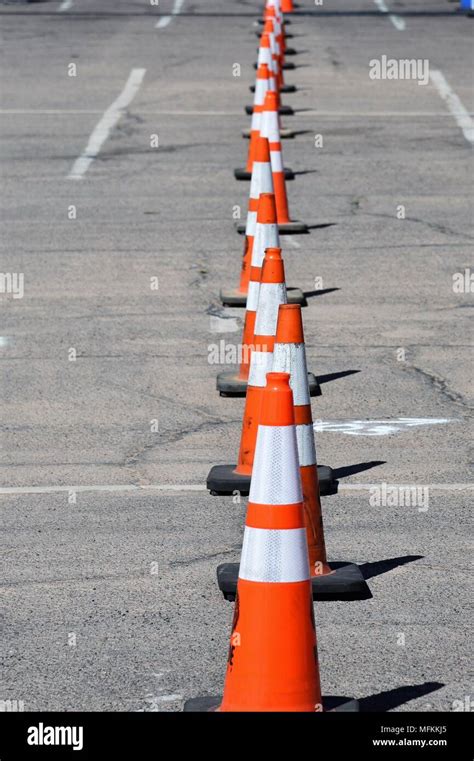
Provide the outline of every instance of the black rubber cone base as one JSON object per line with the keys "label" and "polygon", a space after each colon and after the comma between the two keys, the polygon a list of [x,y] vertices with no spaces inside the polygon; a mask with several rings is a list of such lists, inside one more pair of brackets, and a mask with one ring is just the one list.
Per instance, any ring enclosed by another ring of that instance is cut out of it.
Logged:
{"label": "black rubber cone base", "polygon": [[[245,169],[241,168],[235,168],[234,171],[234,177],[238,180],[246,181],[250,181],[252,174]],[[292,169],[288,168],[285,168],[284,173],[286,180],[295,180],[295,175]]]}
{"label": "black rubber cone base", "polygon": [[[280,138],[283,139],[291,139],[297,136],[295,131],[288,128],[283,128],[281,129],[280,130]],[[245,139],[250,137],[250,129],[245,129],[243,130],[242,131],[242,135]]]}
{"label": "black rubber cone base", "polygon": [[[280,115],[284,115],[288,116],[290,115],[294,115],[294,111],[292,107],[285,105],[279,107],[278,111]],[[248,115],[252,115],[253,113],[253,105],[248,105],[246,106],[245,107],[245,111]]]}
{"label": "black rubber cone base", "polygon": [[298,221],[291,221],[287,223],[279,223],[278,226],[279,233],[283,235],[302,234],[309,233],[309,228],[306,223]]}
{"label": "black rubber cone base", "polygon": [[[221,396],[230,397],[245,397],[247,389],[247,380],[243,380],[238,377],[239,373],[237,369],[232,371],[223,371],[217,375],[216,383],[216,387]],[[313,373],[308,372],[308,380],[310,397],[321,396],[322,392],[316,377]]]}
{"label": "black rubber cone base", "polygon": [[[246,307],[247,296],[237,289],[229,290],[223,288],[220,292],[220,299],[222,304],[226,306],[239,307]],[[296,287],[287,287],[287,303],[292,304],[299,304],[303,306],[307,305],[306,299],[302,291]]]}
{"label": "black rubber cone base", "polygon": [[[206,486],[212,496],[232,496],[234,492],[238,492],[243,496],[248,496],[250,488],[250,481],[251,477],[246,475],[243,476],[235,473],[236,464],[226,464],[213,466],[207,477]],[[332,468],[322,465],[318,465],[317,468],[321,496],[327,496],[337,494],[338,482],[334,476]]]}
{"label": "black rubber cone base", "polygon": [[[341,696],[322,696],[323,712],[360,712],[359,703],[357,700]],[[183,708],[183,712],[216,712],[221,704],[222,700],[222,696],[204,696],[190,699],[185,702]]]}
{"label": "black rubber cone base", "polygon": [[[291,221],[286,223],[279,223],[278,226],[279,233],[282,235],[305,234],[309,233],[309,228],[307,224],[303,222],[297,221]],[[242,223],[236,223],[236,229],[239,234],[244,234],[246,230],[246,225]]]}
{"label": "black rubber cone base", "polygon": [[298,52],[296,49],[289,47],[291,48],[286,48],[284,52],[285,52],[285,55],[293,56],[298,54]]}
{"label": "black rubber cone base", "polygon": [[[344,562],[328,562],[333,573],[318,577],[312,578],[312,587],[313,601],[350,601],[372,599],[372,594],[358,566],[352,563]],[[225,599],[231,602],[235,601],[239,568],[239,563],[225,563],[217,566],[217,577],[218,585]]]}
{"label": "black rubber cone base", "polygon": [[[297,87],[293,84],[284,84],[286,85],[282,85],[279,89],[280,93],[292,93],[297,92]],[[249,88],[251,92],[255,92],[255,85],[251,85]]]}

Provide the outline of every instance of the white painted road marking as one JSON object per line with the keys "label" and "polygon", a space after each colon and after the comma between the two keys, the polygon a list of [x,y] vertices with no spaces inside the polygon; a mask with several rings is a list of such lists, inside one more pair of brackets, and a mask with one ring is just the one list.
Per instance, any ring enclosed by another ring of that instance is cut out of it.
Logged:
{"label": "white painted road marking", "polygon": [[441,71],[434,70],[430,72],[430,78],[444,102],[445,101],[450,112],[461,129],[467,141],[474,145],[474,122],[469,113],[459,98],[449,85]]}
{"label": "white painted road marking", "polygon": [[72,6],[73,4],[73,0],[64,0],[61,4],[58,9],[58,12],[61,12],[69,10]]}
{"label": "white painted road marking", "polygon": [[386,4],[384,0],[374,0],[376,5],[382,13],[389,15],[390,20],[397,30],[401,31],[405,30],[406,26],[404,19],[399,16],[395,14],[390,13],[389,9]]}
{"label": "white painted road marking", "polygon": [[162,17],[156,24],[156,28],[164,28],[168,26],[172,20],[174,15],[179,15],[182,9],[183,3],[184,5],[184,0],[175,0],[172,12],[172,15]]}
{"label": "white painted road marking", "polygon": [[394,418],[396,419],[378,420],[336,420],[326,421],[320,420],[314,422],[314,430],[317,432],[330,432],[358,436],[384,436],[399,433],[410,428],[433,425],[446,424],[452,422],[459,422],[455,419],[419,418]]}
{"label": "white painted road marking", "polygon": [[125,109],[133,99],[141,86],[146,70],[147,69],[132,69],[132,70],[124,88],[118,97],[106,111],[101,119],[98,123],[90,136],[89,141],[83,153],[75,162],[68,176],[69,179],[82,179],[91,164],[97,156],[102,146],[107,139],[111,131],[116,125],[123,114]]}
{"label": "white painted road marking", "polygon": [[[127,493],[152,492],[166,492],[181,493],[207,491],[207,487],[203,484],[152,484],[144,485],[126,484],[122,485],[110,484],[100,485],[39,486],[5,487],[0,487],[0,496],[14,496],[32,494],[48,494],[66,492],[84,493],[95,492]],[[474,491],[474,484],[468,483],[437,483],[423,485],[431,490],[446,491]],[[381,482],[376,483],[339,483],[338,492],[368,491],[375,487],[380,485]]]}

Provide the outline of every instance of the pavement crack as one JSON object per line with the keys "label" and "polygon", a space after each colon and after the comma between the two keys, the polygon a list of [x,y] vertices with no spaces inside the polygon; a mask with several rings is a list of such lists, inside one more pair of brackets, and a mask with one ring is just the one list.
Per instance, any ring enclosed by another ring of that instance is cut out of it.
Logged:
{"label": "pavement crack", "polygon": [[470,405],[461,394],[451,389],[445,379],[438,375],[413,364],[406,363],[405,367],[410,370],[412,370],[425,378],[434,389],[446,397],[452,402],[468,409],[473,409],[474,405]]}

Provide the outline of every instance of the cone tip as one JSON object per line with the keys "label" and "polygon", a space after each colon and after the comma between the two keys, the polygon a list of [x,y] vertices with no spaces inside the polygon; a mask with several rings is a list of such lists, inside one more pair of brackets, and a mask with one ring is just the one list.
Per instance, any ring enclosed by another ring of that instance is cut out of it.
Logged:
{"label": "cone tip", "polygon": [[298,304],[284,304],[279,307],[277,327],[276,338],[276,343],[293,343],[300,344],[304,343],[304,336],[302,320],[301,306]]}

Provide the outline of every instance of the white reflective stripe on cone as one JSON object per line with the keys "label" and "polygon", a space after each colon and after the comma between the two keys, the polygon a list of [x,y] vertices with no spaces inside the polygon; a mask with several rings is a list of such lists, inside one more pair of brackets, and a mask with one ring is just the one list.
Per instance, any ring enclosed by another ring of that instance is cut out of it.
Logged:
{"label": "white reflective stripe on cone", "polygon": [[295,406],[310,405],[310,398],[307,369],[305,350],[304,344],[284,343],[275,343],[274,349],[273,372],[285,372],[290,373],[290,387],[292,388]]}
{"label": "white reflective stripe on cone", "polygon": [[253,161],[250,190],[250,197],[258,200],[261,193],[273,193],[273,183],[271,171],[271,165],[266,162]]}
{"label": "white reflective stripe on cone", "polygon": [[252,255],[251,266],[261,267],[264,259],[265,251],[268,248],[279,248],[279,241],[278,228],[277,224],[272,223],[268,224],[262,224],[257,222],[256,227]]}
{"label": "white reflective stripe on cone", "polygon": [[281,173],[284,171],[281,151],[270,151],[272,171],[275,173]]}
{"label": "white reflective stripe on cone", "polygon": [[256,82],[255,94],[254,101],[254,105],[260,106],[264,104],[265,96],[268,89],[268,79],[257,79]]}
{"label": "white reflective stripe on cone", "polygon": [[262,283],[260,284],[259,301],[255,326],[255,335],[261,335],[276,336],[279,306],[287,303],[287,295],[285,283]]}
{"label": "white reflective stripe on cone", "polygon": [[252,115],[251,122],[251,131],[260,131],[261,124],[262,118],[261,120],[262,114],[264,112],[258,111],[257,112],[254,108]]}
{"label": "white reflective stripe on cone", "polygon": [[255,281],[250,280],[248,287],[246,306],[247,311],[257,312],[259,293],[260,283]]}
{"label": "white reflective stripe on cone", "polygon": [[296,432],[299,463],[301,467],[305,466],[316,465],[316,455],[313,424],[296,425]]}
{"label": "white reflective stripe on cone", "polygon": [[256,226],[257,212],[249,210],[247,213],[246,228],[246,235],[254,237],[255,236]]}
{"label": "white reflective stripe on cone", "polygon": [[267,373],[271,372],[272,364],[272,352],[253,350],[251,354],[250,367],[249,372],[248,385],[262,388],[266,386],[266,377]]}
{"label": "white reflective stripe on cone", "polygon": [[278,583],[306,581],[310,578],[306,533],[305,529],[262,529],[245,526],[239,573],[239,578],[255,582],[263,582]]}
{"label": "white reflective stripe on cone", "polygon": [[302,501],[302,494],[295,426],[273,426],[259,425],[257,434],[256,447],[250,487],[249,501],[258,504],[276,505],[295,504]]}
{"label": "white reflective stripe on cone", "polygon": [[268,138],[270,144],[275,143],[280,143],[280,136],[278,119],[278,115],[276,111],[265,111],[261,113],[260,128],[261,135]]}
{"label": "white reflective stripe on cone", "polygon": [[260,47],[259,52],[257,64],[259,67],[263,64],[267,64],[271,69],[272,62],[271,51],[271,47],[266,47],[264,48]]}

